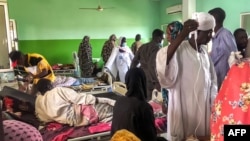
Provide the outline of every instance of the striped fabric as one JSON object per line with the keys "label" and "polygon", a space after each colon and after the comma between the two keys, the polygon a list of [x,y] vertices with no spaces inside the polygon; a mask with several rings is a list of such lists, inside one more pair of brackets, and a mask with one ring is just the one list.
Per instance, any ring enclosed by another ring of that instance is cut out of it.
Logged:
{"label": "striped fabric", "polygon": [[100,104],[95,104],[95,107],[97,114],[98,112],[99,122],[111,122],[113,114],[113,106],[108,105],[110,104],[106,104],[100,103],[102,104],[98,103]]}

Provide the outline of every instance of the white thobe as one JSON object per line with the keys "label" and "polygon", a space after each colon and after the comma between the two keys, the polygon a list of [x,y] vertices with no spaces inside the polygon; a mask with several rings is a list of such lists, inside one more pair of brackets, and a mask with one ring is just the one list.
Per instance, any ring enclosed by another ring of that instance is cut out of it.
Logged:
{"label": "white thobe", "polygon": [[[117,73],[119,72],[119,77],[121,82],[125,83],[125,77],[126,73],[130,67],[131,63],[132,59],[133,61],[134,56],[131,50],[128,46],[124,46],[126,47],[117,47],[113,48],[112,52],[106,64],[105,63],[105,68],[109,70],[112,76],[115,78],[117,77]],[[119,49],[121,48],[126,52],[121,53],[120,54]]]}
{"label": "white thobe", "polygon": [[118,52],[117,56],[116,57],[116,66],[118,70],[119,73],[119,77],[121,82],[125,83],[125,76],[131,65],[131,63],[134,57],[133,53],[131,52],[129,48],[124,52]]}
{"label": "white thobe", "polygon": [[114,47],[112,50],[111,54],[109,58],[104,67],[106,70],[107,68],[109,72],[110,72],[114,79],[118,76],[117,75],[118,70],[115,63],[116,57],[119,51],[119,48],[118,47]]}
{"label": "white thobe", "polygon": [[167,139],[171,141],[179,141],[185,138],[190,135],[203,136],[210,135],[210,119],[211,107],[217,93],[217,84],[216,75],[213,64],[211,61],[205,48],[201,47],[201,52],[199,53],[191,47],[188,41],[183,41],[174,54],[168,65],[167,64],[167,47],[160,49],[157,54],[156,61],[156,65],[158,77],[160,83],[163,88],[167,88],[169,90],[168,119],[167,121],[168,123]]}

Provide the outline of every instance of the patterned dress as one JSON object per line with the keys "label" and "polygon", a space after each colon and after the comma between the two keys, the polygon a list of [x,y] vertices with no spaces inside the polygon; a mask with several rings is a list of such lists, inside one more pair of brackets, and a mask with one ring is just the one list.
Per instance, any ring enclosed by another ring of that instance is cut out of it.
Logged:
{"label": "patterned dress", "polygon": [[106,41],[102,49],[102,51],[101,55],[103,59],[104,63],[105,65],[108,60],[111,54],[113,47],[114,49],[114,43],[113,45],[112,41],[108,40],[109,41]]}
{"label": "patterned dress", "polygon": [[137,51],[138,51],[142,44],[142,42],[138,41],[136,41],[131,45],[131,49],[134,55],[135,55]]}
{"label": "patterned dress", "polygon": [[89,37],[87,36],[85,36],[79,46],[78,53],[80,69],[81,69],[81,76],[84,77],[91,77],[93,72],[92,54],[92,47],[90,43],[89,42]]}
{"label": "patterned dress", "polygon": [[215,102],[212,109],[211,122],[211,141],[223,141],[224,139],[223,133],[224,131],[224,125],[227,124],[250,124],[250,73],[249,75],[250,70],[250,66],[249,61],[244,61],[239,64],[233,65],[229,71],[222,84],[222,86],[215,100]]}

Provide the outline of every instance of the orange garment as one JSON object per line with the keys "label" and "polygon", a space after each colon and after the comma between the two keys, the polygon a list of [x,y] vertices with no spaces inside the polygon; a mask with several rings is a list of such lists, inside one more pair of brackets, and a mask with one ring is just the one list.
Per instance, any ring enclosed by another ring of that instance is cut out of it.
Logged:
{"label": "orange garment", "polygon": [[214,104],[212,108],[211,123],[211,141],[224,141],[223,130],[225,124],[250,124],[250,61],[244,61],[239,64],[237,64],[233,65],[229,71],[215,100]]}
{"label": "orange garment", "polygon": [[[53,72],[52,68],[48,62],[42,55],[35,53],[30,53],[26,55],[28,56],[27,65],[26,64],[25,69],[28,73],[29,72],[33,73],[33,75],[36,75],[41,73],[43,69],[47,69],[45,70],[49,73],[41,78],[45,78],[48,79],[53,82],[54,82],[55,78],[54,72]],[[34,78],[33,83],[36,84],[40,78]],[[35,69],[32,69],[30,68],[35,67]],[[34,72],[30,71],[33,70]]]}
{"label": "orange garment", "polygon": [[111,141],[141,141],[140,139],[131,132],[125,129],[120,129],[122,130],[119,130],[112,136]]}

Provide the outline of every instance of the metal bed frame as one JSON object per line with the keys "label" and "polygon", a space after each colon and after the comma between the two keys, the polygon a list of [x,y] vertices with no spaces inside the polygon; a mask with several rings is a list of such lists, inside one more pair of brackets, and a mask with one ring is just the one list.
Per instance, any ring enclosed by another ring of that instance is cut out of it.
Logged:
{"label": "metal bed frame", "polygon": [[75,74],[75,69],[62,69],[58,70],[53,70],[54,74],[56,75],[69,76],[74,76]]}
{"label": "metal bed frame", "polygon": [[105,131],[107,132],[98,133],[90,135],[79,137],[66,140],[69,141],[78,141],[91,140],[95,140],[102,141],[106,140],[106,141],[110,139],[110,131]]}

